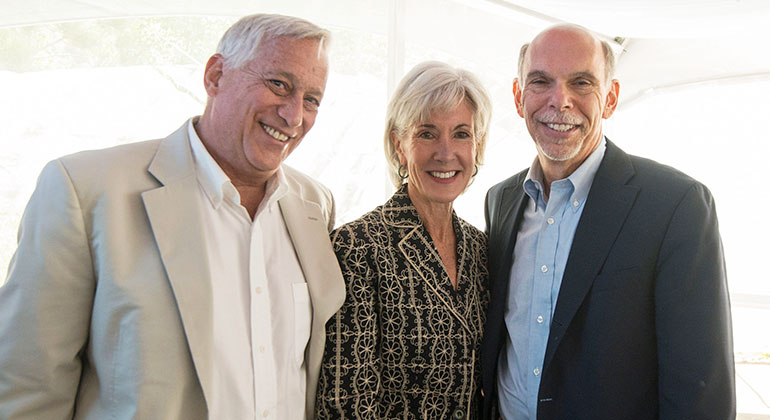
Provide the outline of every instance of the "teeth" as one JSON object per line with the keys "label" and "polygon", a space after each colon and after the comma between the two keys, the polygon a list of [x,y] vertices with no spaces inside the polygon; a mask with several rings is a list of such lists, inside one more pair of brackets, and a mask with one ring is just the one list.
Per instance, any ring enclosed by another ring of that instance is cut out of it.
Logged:
{"label": "teeth", "polygon": [[435,177],[445,179],[453,177],[457,172],[458,171],[442,172],[434,172],[436,171],[430,172],[430,174]]}
{"label": "teeth", "polygon": [[552,129],[557,131],[564,132],[568,131],[574,128],[575,126],[576,125],[568,124],[562,124],[546,123],[547,126]]}
{"label": "teeth", "polygon": [[260,124],[266,132],[274,138],[282,142],[286,142],[289,138],[288,136],[264,124]]}

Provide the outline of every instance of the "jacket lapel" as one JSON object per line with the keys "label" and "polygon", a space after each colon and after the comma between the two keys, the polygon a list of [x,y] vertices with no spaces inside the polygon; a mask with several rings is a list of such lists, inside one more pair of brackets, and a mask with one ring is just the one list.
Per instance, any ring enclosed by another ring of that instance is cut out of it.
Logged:
{"label": "jacket lapel", "polygon": [[162,141],[148,170],[163,186],[144,192],[142,197],[150,223],[178,308],[194,364],[204,395],[209,397],[212,374],[210,361],[212,340],[212,329],[211,284],[203,234],[199,227],[204,223],[198,209],[197,195],[198,186],[187,130],[187,123],[177,131]]}
{"label": "jacket lapel", "polygon": [[[435,246],[419,217],[406,192],[406,186],[404,186],[383,206],[383,212],[385,223],[397,229],[403,230],[402,234],[396,236],[403,238],[398,242],[398,247],[404,259],[409,265],[413,272],[432,293],[450,312],[469,333],[475,332],[468,324],[468,320],[462,310],[463,306],[456,297],[446,270]],[[458,249],[468,248],[462,244],[465,235],[460,234],[457,238]],[[458,254],[457,261],[462,262],[467,256]],[[459,279],[463,268],[458,268],[457,278]]]}
{"label": "jacket lapel", "polygon": [[506,239],[503,243],[498,245],[496,250],[490,250],[490,252],[503,252],[499,256],[501,263],[498,267],[498,271],[493,278],[504,279],[506,284],[508,283],[509,275],[513,260],[513,251],[520,222],[523,214],[524,206],[527,202],[527,197],[520,182],[505,188],[498,204],[497,214],[499,214],[499,219],[492,222],[492,226],[500,226],[494,237]]}
{"label": "jacket lapel", "polygon": [[486,323],[483,347],[494,349],[489,357],[496,361],[498,353],[505,342],[506,330],[504,323],[504,317],[510,283],[510,272],[513,261],[513,251],[520,222],[527,199],[522,187],[522,180],[516,176],[509,185],[505,187],[498,198],[490,202],[489,217],[489,244],[490,290],[489,313]]}
{"label": "jacket lapel", "polygon": [[608,141],[605,156],[596,174],[575,234],[566,266],[555,310],[543,367],[547,368],[560,341],[578,309],[588,293],[628,215],[639,191],[637,187],[625,185],[635,172],[627,155],[615,145]]}
{"label": "jacket lapel", "polygon": [[326,222],[318,205],[304,200],[292,191],[278,201],[283,217],[306,281],[312,304],[311,336],[306,354],[308,380],[307,385],[308,409],[314,399],[322,356],[326,338],[325,331],[325,324],[343,304],[345,299],[345,289],[343,277],[332,248]]}

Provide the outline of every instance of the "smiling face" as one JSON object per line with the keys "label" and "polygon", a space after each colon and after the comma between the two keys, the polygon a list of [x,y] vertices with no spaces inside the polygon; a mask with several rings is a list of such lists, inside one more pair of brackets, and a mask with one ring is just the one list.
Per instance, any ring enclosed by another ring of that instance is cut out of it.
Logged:
{"label": "smiling face", "polygon": [[474,137],[473,114],[471,107],[464,101],[460,105],[449,111],[434,110],[430,114],[429,120],[420,122],[409,130],[406,138],[400,140],[395,133],[391,133],[391,139],[394,143],[401,165],[408,169],[408,188],[409,196],[416,205],[451,204],[465,190],[473,174],[476,154],[476,142]]}
{"label": "smiling face", "polygon": [[601,119],[610,117],[616,107],[619,87],[617,81],[607,81],[605,75],[605,61],[601,44],[590,34],[577,28],[558,27],[546,31],[537,36],[528,49],[524,62],[522,74],[523,80],[515,79],[514,84],[514,94],[518,113],[525,119],[528,130],[537,146],[541,164],[545,167],[555,163],[563,167],[568,176],[594,151],[601,139],[602,128]]}
{"label": "smiling face", "polygon": [[263,182],[275,173],[285,158],[293,151],[313,125],[326,83],[328,66],[326,56],[319,46],[319,41],[312,39],[293,39],[286,36],[263,40],[253,59],[240,68],[228,68],[222,55],[215,55],[209,59],[204,77],[209,100],[197,128],[203,142],[216,161],[233,181],[247,184]]}

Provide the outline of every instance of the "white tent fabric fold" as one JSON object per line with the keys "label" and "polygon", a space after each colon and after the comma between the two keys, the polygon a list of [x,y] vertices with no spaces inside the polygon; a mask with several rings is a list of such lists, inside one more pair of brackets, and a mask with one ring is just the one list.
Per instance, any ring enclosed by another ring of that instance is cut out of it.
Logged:
{"label": "white tent fabric fold", "polygon": [[[215,2],[199,0],[135,1],[101,0],[26,0],[1,0],[0,27],[135,16],[167,16],[190,15],[213,16],[239,16],[260,11],[300,15],[326,26],[347,28],[382,34],[398,31],[429,45],[434,44],[460,52],[470,53],[472,59],[493,62],[496,55],[516,55],[499,48],[504,45],[519,45],[544,27],[557,22],[573,22],[587,27],[614,41],[619,58],[617,74],[624,82],[622,108],[648,92],[698,83],[719,82],[749,78],[770,78],[770,54],[762,53],[770,36],[770,2],[762,0],[590,0],[334,0],[328,1],[284,0],[280,2],[264,0],[226,0]],[[392,50],[389,63],[393,74],[403,74],[398,49]],[[456,40],[446,43],[447,28],[458,28]]]}

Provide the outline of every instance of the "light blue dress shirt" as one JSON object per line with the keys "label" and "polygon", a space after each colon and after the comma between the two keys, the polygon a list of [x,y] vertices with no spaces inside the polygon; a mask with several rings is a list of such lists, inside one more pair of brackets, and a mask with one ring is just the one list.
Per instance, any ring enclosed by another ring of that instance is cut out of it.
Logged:
{"label": "light blue dress shirt", "polygon": [[544,196],[542,169],[537,158],[532,165],[522,186],[529,197],[518,232],[515,245],[505,315],[508,336],[498,364],[498,391],[500,412],[505,420],[536,420],[538,393],[549,331],[572,241],[594,178],[605,152],[607,141],[603,138],[599,145],[577,170],[565,179],[552,182],[549,197]]}

